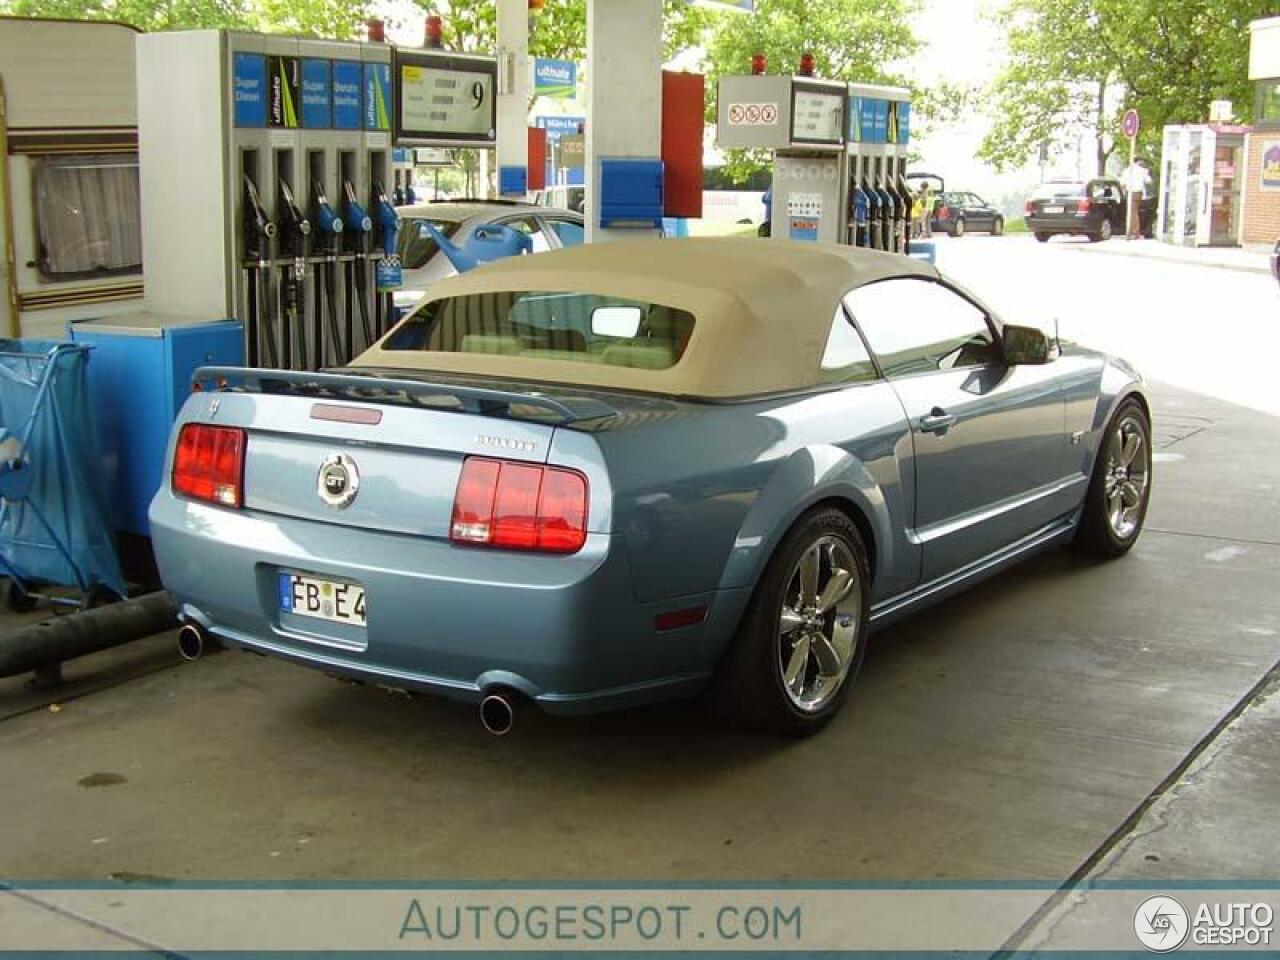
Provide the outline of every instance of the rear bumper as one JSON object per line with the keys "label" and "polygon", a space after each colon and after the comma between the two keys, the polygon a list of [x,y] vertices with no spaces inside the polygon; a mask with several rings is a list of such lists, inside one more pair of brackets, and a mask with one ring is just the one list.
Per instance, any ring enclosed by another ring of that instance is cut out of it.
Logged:
{"label": "rear bumper", "polygon": [[1072,215],[1059,217],[1034,216],[1024,217],[1025,225],[1030,232],[1085,234],[1097,232],[1100,228],[1100,221],[1088,218],[1079,218]]}
{"label": "rear bumper", "polygon": [[[150,508],[153,542],[162,580],[184,616],[226,643],[307,665],[331,674],[397,688],[420,690],[475,703],[493,686],[513,687],[551,712],[583,712],[690,694],[704,685],[745,604],[747,591],[725,591],[646,604],[635,600],[628,558],[608,534],[591,534],[583,550],[571,556],[534,555],[460,547],[441,540],[375,532],[328,523],[227,510],[181,500],[162,489]],[[282,569],[359,583],[366,589],[366,629],[301,619],[279,610],[279,575]],[[709,612],[701,624],[662,632],[653,627],[656,614],[705,605]]]}

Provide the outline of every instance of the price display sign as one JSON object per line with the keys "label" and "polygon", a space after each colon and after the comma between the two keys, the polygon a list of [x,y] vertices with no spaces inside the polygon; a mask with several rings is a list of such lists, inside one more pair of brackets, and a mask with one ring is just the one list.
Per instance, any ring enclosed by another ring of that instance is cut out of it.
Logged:
{"label": "price display sign", "polygon": [[395,143],[402,146],[492,146],[496,139],[496,61],[492,58],[426,51],[397,50],[393,64],[396,108],[395,115]]}
{"label": "price display sign", "polygon": [[793,89],[791,141],[798,144],[841,145],[843,141],[844,123],[843,114],[846,97],[844,91],[794,83]]}

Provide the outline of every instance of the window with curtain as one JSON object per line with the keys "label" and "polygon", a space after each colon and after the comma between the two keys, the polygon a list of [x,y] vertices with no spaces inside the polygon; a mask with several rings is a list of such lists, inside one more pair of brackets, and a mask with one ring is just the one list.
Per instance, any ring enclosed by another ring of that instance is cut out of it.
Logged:
{"label": "window with curtain", "polygon": [[79,155],[37,158],[34,165],[35,224],[38,243],[37,269],[45,279],[62,280],[141,272],[142,260],[139,175],[137,154]]}

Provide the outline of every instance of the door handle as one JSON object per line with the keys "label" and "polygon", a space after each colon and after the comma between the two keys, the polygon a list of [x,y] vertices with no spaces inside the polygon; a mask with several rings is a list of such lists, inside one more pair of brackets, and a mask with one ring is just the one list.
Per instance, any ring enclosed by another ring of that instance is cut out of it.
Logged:
{"label": "door handle", "polygon": [[957,422],[957,416],[948,413],[940,407],[934,407],[929,413],[921,418],[919,422],[919,428],[922,432],[931,433],[943,433]]}

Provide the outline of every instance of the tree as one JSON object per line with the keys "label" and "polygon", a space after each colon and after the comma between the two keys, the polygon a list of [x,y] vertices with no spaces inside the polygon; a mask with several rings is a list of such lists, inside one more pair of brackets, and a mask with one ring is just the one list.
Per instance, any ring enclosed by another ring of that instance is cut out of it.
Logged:
{"label": "tree", "polygon": [[[754,53],[766,56],[770,73],[796,73],[802,53],[811,53],[815,58],[816,76],[856,82],[907,84],[894,69],[919,47],[909,21],[918,8],[917,0],[757,0],[755,15],[720,15],[708,47],[708,121],[715,121],[715,91],[721,74],[748,73]],[[729,151],[726,169],[735,182],[742,182],[768,162],[768,155],[753,151]]]}
{"label": "tree", "polygon": [[[586,0],[547,0],[545,7],[534,19],[534,28],[530,40],[530,56],[580,61],[586,57]],[[446,47],[464,51],[492,51],[496,46],[496,10],[494,0],[418,0],[427,12],[441,15],[444,19]],[[698,43],[706,26],[717,16],[702,8],[689,6],[684,0],[664,0],[664,49],[667,55]]]}
{"label": "tree", "polygon": [[0,11],[20,16],[119,21],[150,31],[208,28],[229,28],[295,34],[344,40],[355,39],[367,14],[366,0],[87,0],[0,0]]}
{"label": "tree", "polygon": [[1121,117],[1128,108],[1136,109],[1143,123],[1137,150],[1150,166],[1158,161],[1164,124],[1206,120],[1212,99],[1230,99],[1241,120],[1252,117],[1253,93],[1248,77],[1248,22],[1275,13],[1275,0],[1127,0],[1010,0],[997,16],[1008,37],[1009,61],[988,90],[995,117],[979,154],[999,169],[1020,165],[1031,159],[1040,146],[1068,136],[1091,135],[1095,138],[1097,172],[1104,172],[1108,158],[1121,138]]}
{"label": "tree", "polygon": [[0,0],[0,10],[18,16],[117,21],[126,23],[148,31],[220,27],[253,29],[256,25],[256,16],[250,0],[125,0],[12,0]]}

